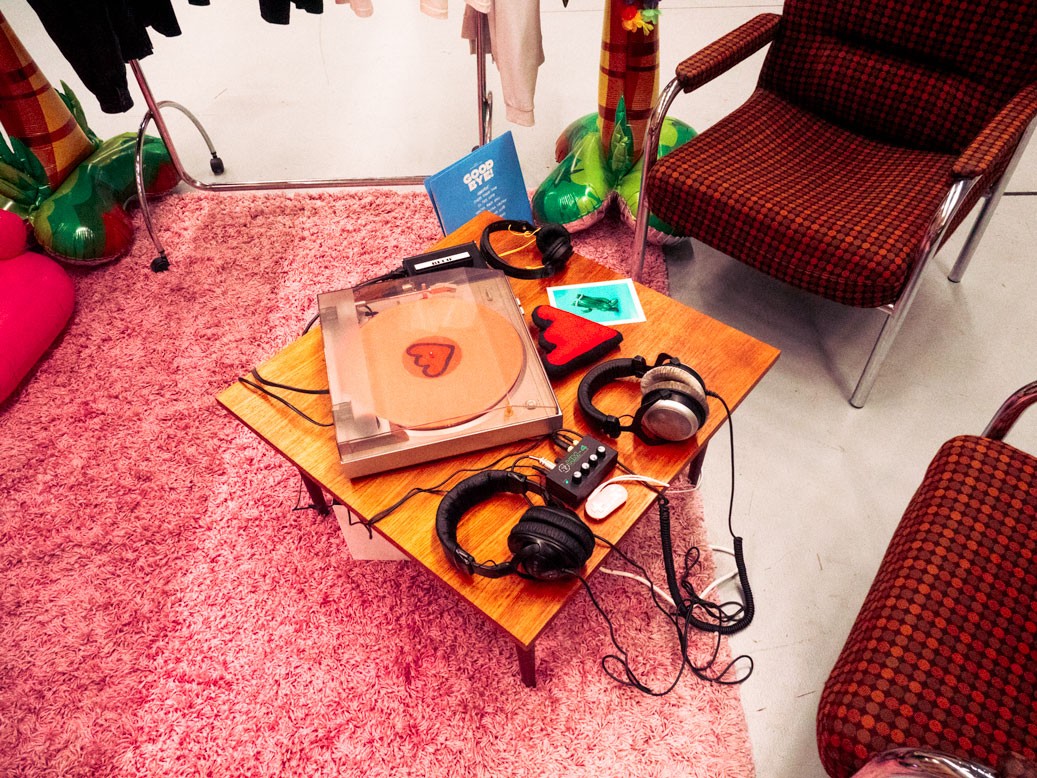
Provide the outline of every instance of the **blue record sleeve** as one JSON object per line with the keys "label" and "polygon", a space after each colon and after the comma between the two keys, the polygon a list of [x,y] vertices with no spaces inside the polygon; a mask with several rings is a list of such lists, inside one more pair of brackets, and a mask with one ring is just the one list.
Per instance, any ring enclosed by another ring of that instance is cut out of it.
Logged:
{"label": "blue record sleeve", "polygon": [[482,211],[488,211],[506,219],[532,221],[532,210],[511,132],[507,131],[441,171],[426,178],[424,183],[444,234],[448,234],[466,223]]}

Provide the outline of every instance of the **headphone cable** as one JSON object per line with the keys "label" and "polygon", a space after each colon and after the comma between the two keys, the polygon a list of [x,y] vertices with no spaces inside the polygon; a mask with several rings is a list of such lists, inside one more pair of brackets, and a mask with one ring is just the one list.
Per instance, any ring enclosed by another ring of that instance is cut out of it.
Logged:
{"label": "headphone cable", "polygon": [[[739,615],[732,616],[725,612],[722,607],[701,598],[695,591],[689,580],[687,564],[682,582],[678,584],[673,556],[669,502],[660,492],[659,503],[660,532],[667,583],[672,597],[677,604],[679,615],[698,629],[723,635],[734,634],[748,627],[755,615],[755,606],[752,592],[748,579],[743,548],[743,539],[735,534],[733,528],[733,514],[735,479],[734,438],[731,410],[725,400],[715,392],[707,391],[708,395],[717,398],[725,409],[730,441],[731,486],[727,519],[729,531],[733,539],[735,560],[739,583],[743,592],[744,604]],[[693,614],[696,608],[703,609],[716,620],[710,622]],[[681,587],[688,596],[682,596]]]}

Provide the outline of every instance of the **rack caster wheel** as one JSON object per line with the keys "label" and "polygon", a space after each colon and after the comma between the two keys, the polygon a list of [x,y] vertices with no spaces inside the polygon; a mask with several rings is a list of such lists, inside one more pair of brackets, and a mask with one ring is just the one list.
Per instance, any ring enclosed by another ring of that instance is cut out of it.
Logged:
{"label": "rack caster wheel", "polygon": [[150,267],[153,272],[163,272],[169,269],[170,263],[164,252],[152,260],[150,264]]}
{"label": "rack caster wheel", "polygon": [[213,152],[212,158],[210,161],[210,168],[215,175],[222,175],[225,171],[224,163],[221,158]]}

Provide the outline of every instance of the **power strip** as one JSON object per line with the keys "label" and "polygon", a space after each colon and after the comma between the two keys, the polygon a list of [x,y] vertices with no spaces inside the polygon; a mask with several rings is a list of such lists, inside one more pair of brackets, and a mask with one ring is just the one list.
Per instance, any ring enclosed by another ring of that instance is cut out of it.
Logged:
{"label": "power strip", "polygon": [[549,494],[571,507],[575,507],[582,503],[596,487],[606,479],[615,466],[618,458],[617,451],[592,437],[585,436],[568,450],[565,456],[556,460],[556,466],[546,473],[546,487]]}

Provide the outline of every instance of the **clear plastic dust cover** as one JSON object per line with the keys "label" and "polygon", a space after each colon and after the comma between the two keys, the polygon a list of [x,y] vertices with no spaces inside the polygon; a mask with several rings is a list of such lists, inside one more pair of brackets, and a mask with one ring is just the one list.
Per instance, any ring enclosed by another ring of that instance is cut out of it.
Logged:
{"label": "clear plastic dust cover", "polygon": [[317,296],[337,442],[345,474],[352,478],[550,433],[561,426],[561,412],[506,276],[497,270],[462,268],[364,285]]}

